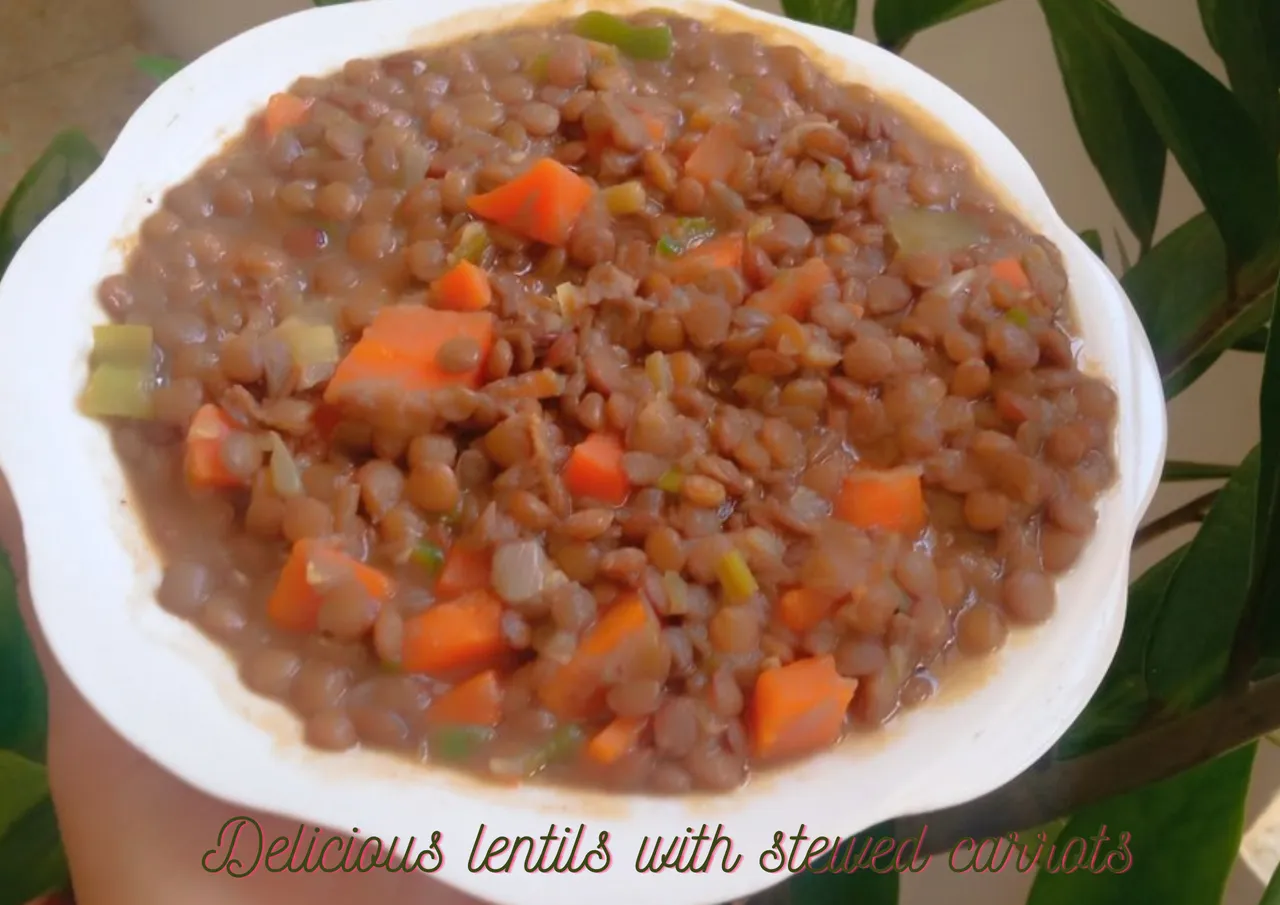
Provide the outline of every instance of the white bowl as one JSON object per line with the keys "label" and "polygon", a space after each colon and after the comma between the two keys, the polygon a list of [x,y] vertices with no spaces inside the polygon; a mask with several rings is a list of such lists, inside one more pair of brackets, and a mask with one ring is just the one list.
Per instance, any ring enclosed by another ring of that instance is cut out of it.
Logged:
{"label": "white bowl", "polygon": [[[773,41],[807,45],[833,73],[911,103],[972,151],[1008,203],[1064,253],[1089,366],[1107,377],[1119,394],[1118,481],[1101,501],[1097,532],[1077,567],[1059,582],[1059,611],[1046,626],[1018,635],[983,670],[982,681],[945,685],[939,698],[894,720],[888,730],[762,777],[735,793],[668,799],[588,793],[531,785],[515,792],[378,753],[323,754],[303,746],[297,721],[278,705],[247,692],[222,650],[153,602],[160,567],[132,504],[105,428],[77,412],[93,324],[105,321],[94,298],[98,281],[120,268],[131,237],[168,187],[184,179],[243,125],[248,115],[301,74],[323,74],[353,57],[380,55],[528,17],[535,4],[497,0],[383,0],[305,11],[254,29],[211,51],[155,91],[128,123],[98,172],[36,230],[13,262],[0,289],[0,460],[24,520],[30,580],[37,615],[59,662],[87,700],[121,735],[171,772],[214,796],[321,825],[421,840],[441,830],[445,862],[436,876],[477,897],[508,905],[530,902],[707,905],[750,894],[785,878],[763,871],[758,859],[779,830],[846,836],[886,819],[951,806],[996,788],[1030,766],[1069,726],[1098,686],[1116,648],[1124,617],[1130,542],[1157,484],[1167,434],[1162,392],[1150,347],[1120,286],[1059,217],[1026,161],[1005,136],[970,104],[916,67],[868,43],[719,0],[660,0],[696,16],[730,17]],[[607,830],[613,868],[601,873],[470,872],[466,863],[481,823],[492,834],[541,836],[551,824],[587,827],[584,853]],[[645,835],[671,835],[705,822],[722,824],[744,860],[733,873],[636,875],[635,856]],[[588,8],[582,0],[555,9],[569,15]]]}

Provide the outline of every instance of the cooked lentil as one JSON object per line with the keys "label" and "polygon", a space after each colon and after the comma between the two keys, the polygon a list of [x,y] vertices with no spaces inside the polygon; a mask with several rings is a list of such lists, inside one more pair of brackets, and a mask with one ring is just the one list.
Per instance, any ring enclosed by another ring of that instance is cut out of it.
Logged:
{"label": "cooked lentil", "polygon": [[366,743],[509,778],[539,774],[579,783],[673,793],[739,786],[752,767],[817,751],[927,698],[951,655],[982,657],[1002,646],[1011,626],[1047,620],[1056,606],[1053,576],[1072,567],[1094,527],[1096,499],[1113,478],[1114,392],[1076,367],[1066,277],[1056,249],[997,205],[964,155],[930,138],[864,86],[835,84],[798,50],[657,11],[621,23],[599,16],[350,63],[332,76],[302,78],[150,215],[126,270],[101,284],[101,304],[116,323],[150,328],[152,343],[97,347],[90,409],[107,417],[167,564],[157,600],[232,650],[248,686],[295,709],[311,745],[336,752]]}

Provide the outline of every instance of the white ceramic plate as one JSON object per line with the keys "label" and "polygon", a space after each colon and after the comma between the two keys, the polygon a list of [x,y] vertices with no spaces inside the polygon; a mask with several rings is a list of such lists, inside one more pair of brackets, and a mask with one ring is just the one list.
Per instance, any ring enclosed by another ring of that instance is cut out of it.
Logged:
{"label": "white ceramic plate", "polygon": [[[1160,385],[1149,345],[1121,288],[1058,216],[1031,169],[1011,143],[970,104],[908,62],[854,38],[797,24],[723,0],[661,0],[695,16],[731,16],[775,42],[808,44],[836,74],[913,103],[976,155],[1008,203],[1064,253],[1090,366],[1108,377],[1121,399],[1117,444],[1120,480],[1101,501],[1097,533],[1078,566],[1059,583],[1059,611],[1047,626],[1014,638],[982,678],[900,717],[878,738],[853,742],[729,794],[660,800],[530,786],[515,792],[375,753],[321,754],[301,744],[298,723],[281,708],[243,689],[228,658],[188,624],[166,614],[152,599],[160,567],[139,524],[105,429],[76,411],[94,324],[104,321],[95,301],[95,284],[120,267],[131,236],[162,195],[216,151],[268,97],[303,74],[324,74],[353,57],[381,55],[527,17],[531,5],[503,0],[384,0],[306,11],[259,27],[208,53],[159,88],[131,119],[98,172],[38,228],[12,264],[0,289],[0,459],[23,517],[35,609],[55,655],[84,696],[118,732],[160,764],[207,793],[316,824],[422,839],[439,829],[446,861],[436,876],[474,895],[506,905],[532,902],[709,905],[753,893],[783,878],[763,871],[758,860],[778,830],[847,835],[894,816],[943,808],[980,795],[1013,778],[1046,751],[1080,712],[1104,675],[1122,630],[1131,537],[1154,492],[1164,453],[1166,422]],[[607,830],[613,866],[603,873],[472,873],[466,861],[481,823],[492,833],[542,835],[551,824],[588,826],[584,851]],[[634,857],[645,834],[671,835],[705,822],[722,823],[744,861],[734,873],[636,875]],[[587,8],[579,0],[558,10],[569,15]]]}

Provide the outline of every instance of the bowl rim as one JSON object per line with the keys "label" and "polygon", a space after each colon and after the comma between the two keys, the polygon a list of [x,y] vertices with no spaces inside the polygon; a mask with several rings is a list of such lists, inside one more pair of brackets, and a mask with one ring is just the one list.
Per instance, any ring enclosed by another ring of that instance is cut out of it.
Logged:
{"label": "bowl rim", "polygon": [[[961,701],[938,702],[899,717],[873,744],[851,744],[758,779],[734,793],[661,800],[526,785],[515,794],[452,773],[362,751],[353,758],[297,750],[298,729],[280,726],[281,708],[228,683],[218,646],[153,603],[155,572],[135,565],[154,561],[121,488],[121,469],[111,454],[101,460],[106,431],[75,411],[91,323],[104,321],[89,291],[123,252],[119,245],[156,201],[158,169],[196,166],[212,153],[210,139],[240,132],[247,111],[208,93],[210,84],[229,85],[228,95],[252,94],[255,107],[298,75],[333,69],[319,61],[377,55],[497,27],[551,10],[565,16],[591,8],[633,10],[656,4],[619,0],[609,2],[497,0],[384,0],[304,10],[256,27],[209,51],[155,91],[134,113],[97,172],[37,228],[17,254],[0,288],[14,324],[0,338],[0,461],[24,522],[31,598],[52,652],[83,696],[121,736],[170,772],[213,797],[327,826],[366,826],[385,836],[426,835],[420,809],[437,810],[432,828],[449,827],[439,879],[481,899],[519,905],[545,893],[572,904],[610,896],[619,903],[648,902],[660,894],[676,905],[709,905],[756,892],[779,880],[754,861],[778,830],[804,823],[813,831],[845,836],[890,818],[954,805],[991,790],[1029,767],[1069,726],[1096,690],[1116,649],[1123,621],[1130,538],[1154,493],[1168,435],[1163,399],[1150,346],[1120,285],[1060,218],[1029,165],[1007,137],[973,106],[926,72],[872,44],[725,0],[667,0],[659,4],[696,18],[725,17],[777,40],[817,47],[822,62],[924,116],[971,155],[1009,206],[1061,250],[1090,357],[1096,357],[1123,401],[1116,435],[1120,478],[1102,502],[1102,516],[1079,570],[1062,580],[1093,596],[1091,622],[1066,611],[1017,643],[992,671],[1027,670],[1039,679],[994,695],[995,675]],[[499,813],[505,832],[540,832],[566,817],[612,831],[613,870],[585,875],[474,872],[465,868],[471,826]],[[658,874],[633,884],[625,868],[642,835],[676,831],[709,807],[736,842],[745,868],[732,873]],[[1041,647],[1059,651],[1067,617],[1082,655],[1053,661],[1063,669],[1048,675],[1040,664]],[[895,783],[864,776],[889,748],[911,758]],[[945,761],[922,733],[963,728],[958,744]],[[77,613],[68,600],[92,601],[98,593],[123,596],[128,605]],[[67,562],[65,540],[80,526],[91,528],[82,561]],[[72,368],[33,390],[30,370],[52,361]],[[96,648],[102,640],[128,642],[129,670]],[[55,415],[32,432],[26,416],[42,393]],[[22,305],[22,300],[50,291],[76,300],[61,306]],[[174,734],[170,721],[188,711],[210,716]],[[466,27],[456,19],[487,13],[488,27]],[[324,37],[343,38],[341,52],[324,49]],[[851,803],[832,793],[847,787],[859,797]],[[199,133],[202,156],[183,137]],[[971,727],[963,713],[983,714]]]}

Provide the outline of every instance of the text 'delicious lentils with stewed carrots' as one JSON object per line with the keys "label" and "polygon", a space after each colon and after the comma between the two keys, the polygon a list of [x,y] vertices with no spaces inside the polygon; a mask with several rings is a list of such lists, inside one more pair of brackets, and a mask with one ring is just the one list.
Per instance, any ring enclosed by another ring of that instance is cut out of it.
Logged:
{"label": "text 'delicious lentils with stewed carrots'", "polygon": [[535,776],[605,788],[671,792],[738,787],[753,769],[821,751],[930,697],[952,660],[995,652],[1013,627],[1050,618],[1057,575],[1073,566],[1094,529],[1097,499],[1113,479],[1114,391],[1080,370],[1058,250],[999,206],[968,159],[864,87],[833,82],[799,49],[657,11],[622,19],[596,11],[568,21],[489,34],[346,66],[272,96],[241,137],[167,194],[145,223],[126,269],[100,286],[111,324],[97,328],[84,409],[106,419],[166,567],[157,598],[231,650],[249,688],[288,704],[304,722],[308,744],[333,751],[364,744],[513,781]]}

